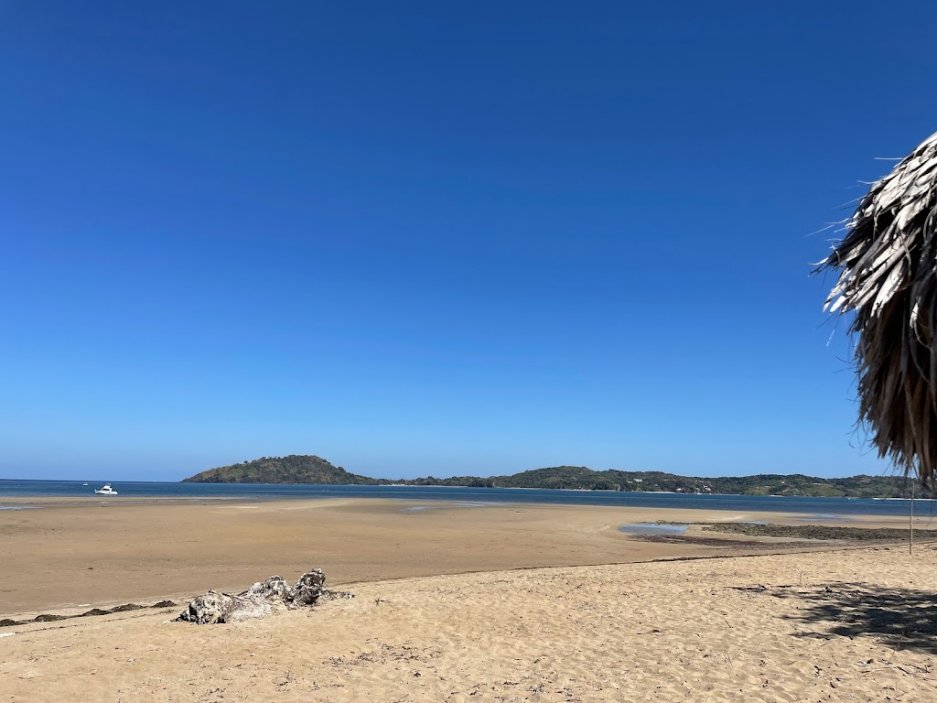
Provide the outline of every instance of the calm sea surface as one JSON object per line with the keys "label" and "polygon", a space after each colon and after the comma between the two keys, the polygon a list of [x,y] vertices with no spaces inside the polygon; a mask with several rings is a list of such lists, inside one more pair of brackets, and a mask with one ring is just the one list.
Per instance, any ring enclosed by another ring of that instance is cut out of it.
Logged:
{"label": "calm sea surface", "polygon": [[[533,503],[752,511],[769,511],[805,513],[816,519],[832,519],[847,515],[907,515],[909,502],[901,500],[715,495],[526,489],[399,486],[336,486],[300,484],[217,484],[123,481],[110,483],[120,496],[99,499],[113,501],[137,498],[163,497],[180,499],[215,498],[266,500],[296,498],[323,498],[346,497],[465,501],[499,503]],[[2,497],[94,497],[93,490],[104,484],[102,480],[56,481],[18,480],[0,479],[0,508],[4,508]],[[937,505],[932,501],[916,501],[915,512],[926,515],[937,513]]]}

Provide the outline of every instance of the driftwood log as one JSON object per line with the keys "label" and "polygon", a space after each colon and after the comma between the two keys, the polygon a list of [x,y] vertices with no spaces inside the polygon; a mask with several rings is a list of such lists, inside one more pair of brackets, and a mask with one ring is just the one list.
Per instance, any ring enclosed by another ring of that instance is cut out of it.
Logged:
{"label": "driftwood log", "polygon": [[176,620],[199,624],[216,624],[242,621],[248,619],[263,617],[277,611],[302,607],[312,607],[325,600],[354,597],[352,593],[328,591],[325,587],[325,574],[321,569],[315,568],[303,574],[293,587],[280,576],[273,576],[263,581],[255,583],[245,591],[237,594],[210,591],[195,597]]}

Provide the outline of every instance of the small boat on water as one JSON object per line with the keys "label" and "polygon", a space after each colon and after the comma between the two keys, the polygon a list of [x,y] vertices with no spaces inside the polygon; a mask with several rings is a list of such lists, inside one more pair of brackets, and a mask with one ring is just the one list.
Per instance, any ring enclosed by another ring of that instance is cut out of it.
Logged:
{"label": "small boat on water", "polygon": [[118,492],[112,488],[110,484],[105,484],[101,489],[95,489],[94,493],[100,495],[111,495],[115,496],[118,495]]}

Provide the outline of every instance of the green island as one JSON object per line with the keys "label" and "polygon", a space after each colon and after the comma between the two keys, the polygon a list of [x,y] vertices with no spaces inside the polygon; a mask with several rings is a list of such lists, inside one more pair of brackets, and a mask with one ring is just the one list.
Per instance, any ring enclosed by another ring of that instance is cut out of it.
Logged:
{"label": "green island", "polygon": [[529,470],[509,475],[485,477],[461,476],[446,478],[428,477],[396,480],[378,479],[349,472],[320,457],[312,455],[291,455],[283,457],[267,457],[207,470],[185,479],[184,482],[223,483],[274,483],[352,485],[402,485],[480,487],[669,492],[754,495],[887,498],[910,496],[911,484],[903,477],[892,475],[860,475],[843,478],[821,478],[798,474],[761,474],[733,477],[691,477],[656,471],[594,470],[586,467],[562,466]]}

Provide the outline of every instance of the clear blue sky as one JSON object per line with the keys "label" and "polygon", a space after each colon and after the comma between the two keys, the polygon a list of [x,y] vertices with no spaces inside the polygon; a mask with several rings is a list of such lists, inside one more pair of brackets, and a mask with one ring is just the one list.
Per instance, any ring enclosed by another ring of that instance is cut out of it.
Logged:
{"label": "clear blue sky", "polygon": [[856,412],[846,324],[827,321],[820,307],[831,280],[808,274],[829,247],[824,225],[844,217],[867,180],[937,128],[937,7],[927,2],[426,3],[0,2],[0,476],[176,479],[200,469],[266,455],[313,452],[357,472],[378,476],[489,474],[564,463],[706,475],[794,471],[825,475],[887,471],[853,430]]}

